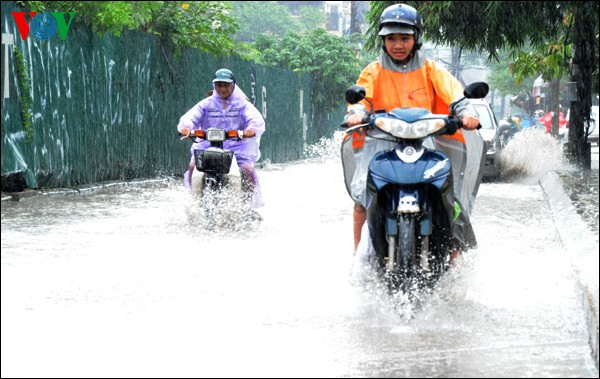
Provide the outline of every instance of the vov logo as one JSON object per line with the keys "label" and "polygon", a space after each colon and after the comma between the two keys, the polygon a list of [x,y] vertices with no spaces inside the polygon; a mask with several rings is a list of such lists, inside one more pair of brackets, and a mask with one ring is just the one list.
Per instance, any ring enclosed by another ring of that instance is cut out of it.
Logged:
{"label": "vov logo", "polygon": [[72,21],[76,12],[68,12],[69,18],[67,23],[64,16],[65,12],[55,12],[43,13],[29,12],[30,21],[28,24],[25,17],[25,12],[11,12],[21,35],[22,40],[26,40],[30,32],[39,40],[50,40],[58,30],[59,37],[63,40],[65,40]]}
{"label": "vov logo", "polygon": [[[64,12],[55,12],[45,13],[29,12],[29,18],[30,22],[28,23],[25,17],[25,12],[11,12],[21,35],[22,40],[26,40],[30,32],[39,40],[48,40],[54,36],[58,30],[58,35],[64,42],[76,12],[68,12],[69,18],[67,23],[65,20]],[[9,45],[14,45],[14,37],[12,33],[2,33],[2,45],[6,45],[4,49],[5,66],[4,75],[4,85],[3,98],[9,98],[9,62],[8,55]]]}

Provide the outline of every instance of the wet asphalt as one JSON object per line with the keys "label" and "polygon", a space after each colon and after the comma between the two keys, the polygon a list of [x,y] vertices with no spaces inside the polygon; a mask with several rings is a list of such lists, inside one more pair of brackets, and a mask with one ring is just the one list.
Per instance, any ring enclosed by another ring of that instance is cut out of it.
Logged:
{"label": "wet asphalt", "polygon": [[[592,257],[592,265],[598,266],[599,216],[599,169],[598,146],[592,146],[591,170],[575,169],[549,172],[540,179],[540,184],[546,196],[548,203],[554,214],[555,223],[564,245],[571,253],[576,255],[580,252]],[[592,270],[592,277],[575,267],[575,271],[580,274],[580,283],[582,303],[586,310],[590,344],[597,366],[599,358],[599,346],[598,309],[599,285],[597,271]],[[17,193],[1,193],[1,201],[18,201],[24,198],[35,196],[58,196],[92,192],[112,186],[116,187],[133,186],[142,183],[166,180],[164,179],[154,179],[122,183],[105,183],[98,185],[75,189],[29,190]],[[585,224],[590,232],[589,238],[584,238],[582,246],[582,236],[575,236],[570,231],[575,229],[574,224]]]}

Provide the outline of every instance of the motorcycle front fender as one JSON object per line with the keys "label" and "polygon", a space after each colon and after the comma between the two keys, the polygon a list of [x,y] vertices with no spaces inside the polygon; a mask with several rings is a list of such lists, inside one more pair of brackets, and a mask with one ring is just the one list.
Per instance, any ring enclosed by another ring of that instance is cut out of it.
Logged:
{"label": "motorcycle front fender", "polygon": [[403,162],[393,150],[388,150],[377,154],[370,163],[367,181],[367,217],[374,245],[379,251],[387,251],[387,235],[398,235],[397,217],[398,207],[402,198],[413,198],[418,208],[419,230],[420,236],[427,236],[433,234],[435,225],[444,229],[450,229],[454,210],[453,181],[451,162],[446,155],[434,150],[427,150],[420,159],[415,162]]}
{"label": "motorcycle front fender", "polygon": [[451,165],[450,160],[446,155],[441,152],[427,149],[417,161],[413,162],[403,162],[393,149],[377,153],[369,164],[369,176],[372,177],[372,182],[377,190],[388,184],[409,185],[425,183],[431,184],[441,189],[451,173]]}

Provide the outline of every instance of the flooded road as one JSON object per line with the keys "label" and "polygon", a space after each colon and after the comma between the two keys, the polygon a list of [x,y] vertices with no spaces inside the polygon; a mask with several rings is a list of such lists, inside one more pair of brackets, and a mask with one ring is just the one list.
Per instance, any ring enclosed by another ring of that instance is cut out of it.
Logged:
{"label": "flooded road", "polygon": [[258,171],[266,204],[260,211],[265,220],[235,228],[225,225],[211,232],[204,230],[192,202],[180,182],[102,190],[88,195],[41,197],[2,203],[1,272],[2,342],[2,377],[163,377],[599,377],[588,343],[584,311],[569,258],[561,245],[541,189],[535,180],[481,184],[472,220],[480,246],[464,255],[457,269],[450,271],[412,319],[404,318],[385,297],[352,283],[352,204],[343,185],[341,164],[335,156],[287,165],[269,165]]}

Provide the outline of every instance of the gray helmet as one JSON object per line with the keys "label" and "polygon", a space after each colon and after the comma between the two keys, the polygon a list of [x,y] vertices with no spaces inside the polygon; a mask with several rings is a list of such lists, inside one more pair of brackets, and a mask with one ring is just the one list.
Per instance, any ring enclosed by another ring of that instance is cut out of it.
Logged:
{"label": "gray helmet", "polygon": [[422,18],[416,9],[405,4],[396,4],[388,7],[381,14],[379,22],[379,35],[383,37],[386,35],[395,33],[406,34],[415,34],[415,51],[421,48],[423,41],[423,25]]}
{"label": "gray helmet", "polygon": [[223,68],[216,71],[214,78],[213,83],[218,82],[222,82],[235,83],[235,79],[233,74],[230,70],[226,69]]}

